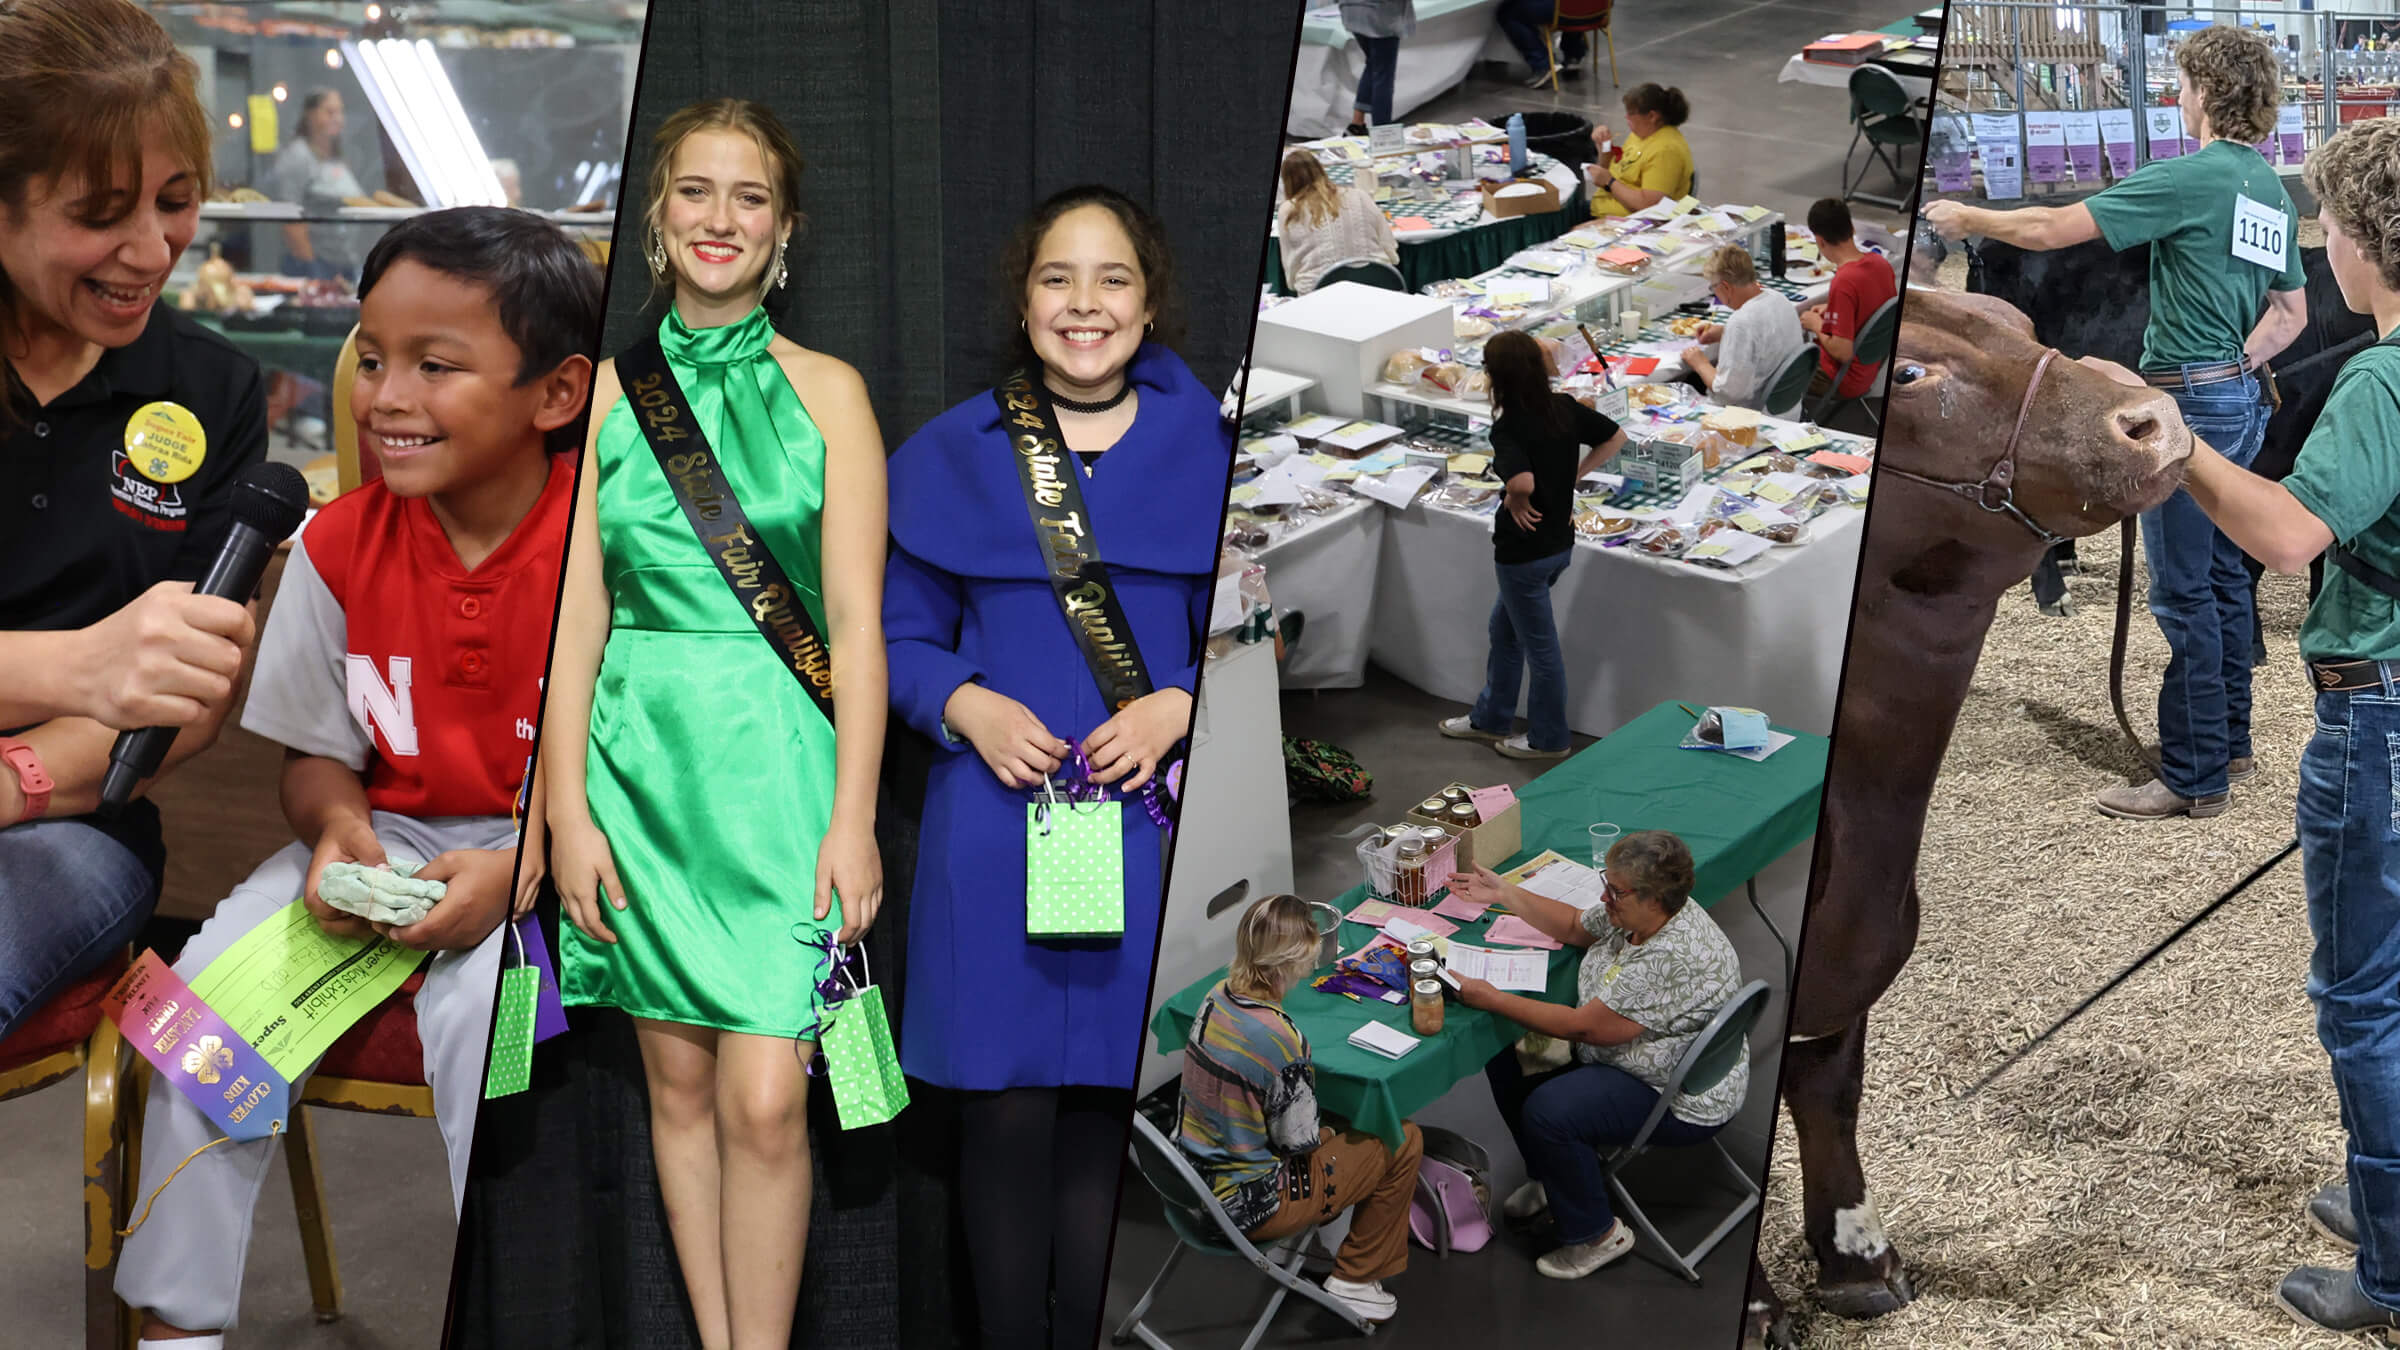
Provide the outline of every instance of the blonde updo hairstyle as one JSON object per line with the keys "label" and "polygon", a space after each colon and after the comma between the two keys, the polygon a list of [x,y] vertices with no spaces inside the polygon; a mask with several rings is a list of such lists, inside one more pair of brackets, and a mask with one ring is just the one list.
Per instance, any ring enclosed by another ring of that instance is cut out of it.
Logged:
{"label": "blonde updo hairstyle", "polygon": [[1237,926],[1236,951],[1227,976],[1228,987],[1239,996],[1266,1001],[1279,1000],[1315,967],[1319,937],[1309,905],[1294,894],[1277,894],[1261,898],[1244,913]]}
{"label": "blonde updo hairstyle", "polygon": [[[732,131],[748,136],[758,147],[767,170],[769,189],[776,215],[796,236],[807,222],[798,208],[804,161],[790,133],[763,103],[725,96],[685,106],[668,116],[654,137],[645,204],[643,242],[645,261],[651,272],[653,301],[663,294],[671,298],[676,274],[670,258],[662,271],[655,249],[662,235],[663,216],[673,184],[675,156],[685,139],[702,131]],[[775,272],[783,257],[779,249],[777,260],[761,271],[761,297],[775,285]]]}

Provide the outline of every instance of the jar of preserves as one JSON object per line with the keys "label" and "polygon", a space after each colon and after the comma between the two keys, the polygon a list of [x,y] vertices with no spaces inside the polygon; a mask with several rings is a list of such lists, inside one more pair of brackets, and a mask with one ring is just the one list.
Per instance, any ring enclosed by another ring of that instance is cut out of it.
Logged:
{"label": "jar of preserves", "polygon": [[1437,979],[1421,979],[1414,983],[1411,1001],[1411,1023],[1419,1036],[1434,1036],[1442,1030],[1445,1012],[1440,983]]}

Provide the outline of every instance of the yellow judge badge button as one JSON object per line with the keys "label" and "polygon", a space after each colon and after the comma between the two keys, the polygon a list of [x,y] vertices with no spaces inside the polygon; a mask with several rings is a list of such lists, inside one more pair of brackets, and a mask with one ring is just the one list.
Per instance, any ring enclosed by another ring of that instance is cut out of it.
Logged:
{"label": "yellow judge badge button", "polygon": [[142,475],[161,484],[176,484],[190,477],[203,463],[206,453],[206,433],[192,411],[172,401],[156,401],[143,406],[134,413],[125,427],[124,448],[131,465]]}

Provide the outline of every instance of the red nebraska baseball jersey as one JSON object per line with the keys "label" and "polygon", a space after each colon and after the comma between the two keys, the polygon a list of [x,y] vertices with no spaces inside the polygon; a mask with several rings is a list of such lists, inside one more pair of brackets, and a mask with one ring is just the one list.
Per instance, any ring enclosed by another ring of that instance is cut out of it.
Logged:
{"label": "red nebraska baseball jersey", "polygon": [[573,491],[573,460],[559,455],[537,504],[503,544],[471,572],[462,566],[426,500],[401,498],[376,481],[345,495],[315,516],[291,551],[260,645],[243,727],[302,753],[335,759],[365,774],[370,807],[420,819],[510,815],[531,756]]}

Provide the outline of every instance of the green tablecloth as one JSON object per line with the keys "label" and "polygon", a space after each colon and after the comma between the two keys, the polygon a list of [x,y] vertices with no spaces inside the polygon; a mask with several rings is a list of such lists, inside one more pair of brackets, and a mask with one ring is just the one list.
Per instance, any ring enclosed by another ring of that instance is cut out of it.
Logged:
{"label": "green tablecloth", "polygon": [[[1675,703],[1664,703],[1543,774],[1520,793],[1523,849],[1511,866],[1549,848],[1580,862],[1588,861],[1588,825],[1605,819],[1627,831],[1665,828],[1684,838],[1695,859],[1694,899],[1712,907],[1815,832],[1828,751],[1826,739],[1803,734],[1762,763],[1678,746],[1694,719]],[[1315,1061],[1317,1099],[1324,1110],[1397,1146],[1405,1118],[1447,1093],[1521,1035],[1523,1029],[1488,1013],[1449,1004],[1443,1030],[1395,1061],[1350,1045],[1346,1038],[1368,1018],[1410,1031],[1406,1006],[1365,1003],[1301,986],[1283,1004],[1307,1038]],[[1221,968],[1170,997],[1150,1024],[1161,1054],[1181,1051],[1202,999],[1226,972]],[[1579,948],[1552,954],[1547,998],[1563,1004],[1574,1001]],[[1340,935],[1343,951],[1355,951],[1373,937],[1373,930],[1346,922]],[[1370,897],[1362,884],[1335,901],[1345,913]],[[1460,940],[1475,942],[1496,915],[1461,928]]]}
{"label": "green tablecloth", "polygon": [[[1559,237],[1589,218],[1588,188],[1580,185],[1559,211],[1508,218],[1420,242],[1399,242],[1400,268],[1409,290],[1416,293],[1435,281],[1472,276],[1499,266],[1515,253]],[[1269,237],[1267,280],[1273,294],[1292,294],[1281,265],[1279,239]]]}

